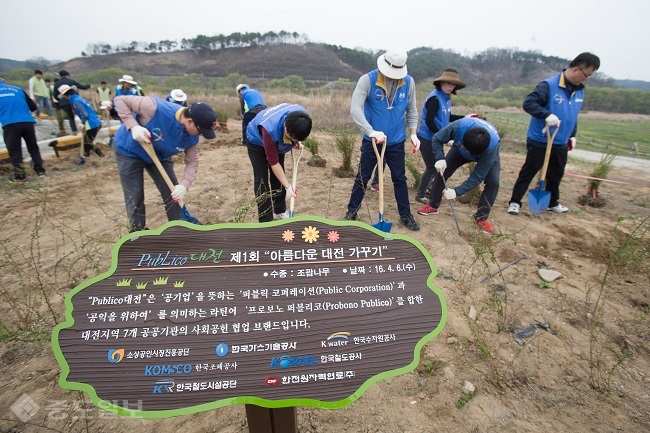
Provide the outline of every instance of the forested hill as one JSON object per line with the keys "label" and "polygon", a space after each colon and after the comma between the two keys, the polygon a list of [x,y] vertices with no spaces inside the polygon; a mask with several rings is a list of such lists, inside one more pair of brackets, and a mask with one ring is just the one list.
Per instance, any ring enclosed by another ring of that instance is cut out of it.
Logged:
{"label": "forested hill", "polygon": [[[233,33],[229,35],[199,36],[178,41],[141,42],[135,41],[115,46],[102,42],[89,43],[80,57],[53,65],[47,59],[40,57],[23,62],[23,67],[54,72],[65,69],[78,73],[110,68],[117,68],[139,74],[158,76],[179,76],[196,73],[211,77],[224,77],[232,73],[238,73],[247,77],[273,79],[295,74],[306,80],[334,81],[340,78],[353,81],[366,72],[376,68],[376,59],[380,52],[310,42],[306,35],[283,31],[264,33]],[[491,91],[503,85],[521,86],[532,85],[566,67],[570,60],[543,55],[538,52],[494,48],[471,56],[464,56],[449,49],[436,49],[428,47],[420,47],[409,50],[408,70],[417,82],[433,79],[449,67],[455,68],[471,89]],[[619,80],[597,73],[590,81],[589,86],[630,88],[648,90],[650,83],[631,80]],[[0,72],[17,67],[18,62],[0,58]]]}
{"label": "forested hill", "polygon": [[[148,75],[164,76],[196,73],[208,76],[226,76],[231,73],[238,73],[253,78],[280,78],[290,75],[297,75],[306,80],[334,81],[339,78],[355,80],[368,71],[376,68],[376,59],[379,53],[368,52],[332,45],[311,43],[297,44],[282,43],[273,45],[211,49],[195,49],[149,53],[132,51],[80,57],[56,66],[78,73],[113,67]],[[461,78],[472,88],[483,90],[493,90],[505,84],[516,86],[536,83],[567,66],[569,60],[545,56],[532,52],[521,52],[507,49],[489,50],[471,57],[466,57],[452,51],[422,47],[409,51],[408,67],[409,73],[418,82],[436,77],[446,68],[452,67],[458,70]],[[614,86],[613,80],[605,76],[592,80],[591,85]]]}

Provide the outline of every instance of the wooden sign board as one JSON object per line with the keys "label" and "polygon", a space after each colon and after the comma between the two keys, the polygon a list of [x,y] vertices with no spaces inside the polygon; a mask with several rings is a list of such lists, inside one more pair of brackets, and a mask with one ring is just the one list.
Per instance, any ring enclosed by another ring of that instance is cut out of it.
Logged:
{"label": "wooden sign board", "polygon": [[372,383],[411,371],[418,365],[420,348],[442,330],[447,316],[444,295],[432,285],[436,271],[429,253],[411,237],[387,233],[357,222],[342,222],[303,216],[265,224],[223,224],[204,227],[183,222],[167,223],[159,229],[134,233],[123,238],[114,246],[112,269],[74,288],[65,298],[66,320],[55,328],[51,341],[62,372],[59,382],[63,388],[87,392],[94,405],[122,415],[158,418],[188,414],[234,404],[250,404],[270,408],[309,406],[321,408],[340,408],[356,400]]}

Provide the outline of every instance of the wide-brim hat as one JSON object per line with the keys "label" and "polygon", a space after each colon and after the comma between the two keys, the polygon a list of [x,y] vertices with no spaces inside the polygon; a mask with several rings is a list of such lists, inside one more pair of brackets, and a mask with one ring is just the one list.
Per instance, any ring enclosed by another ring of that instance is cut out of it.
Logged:
{"label": "wide-brim hat", "polygon": [[208,139],[214,139],[216,135],[214,128],[216,125],[217,117],[215,112],[210,105],[202,102],[198,102],[193,104],[188,110],[188,115],[198,127],[199,130],[202,136]]}
{"label": "wide-brim hat", "polygon": [[103,100],[105,101],[101,101],[100,105],[100,109],[112,109],[112,102],[108,100]]}
{"label": "wide-brim hat", "polygon": [[456,86],[454,90],[459,90],[466,87],[465,83],[459,79],[459,75],[456,71],[447,69],[443,73],[440,77],[434,79],[433,84],[437,85],[443,82],[447,82],[455,85]]}
{"label": "wide-brim hat", "polygon": [[239,84],[236,88],[236,93],[240,93],[238,92],[243,89],[248,89],[249,87],[249,85],[247,84]]}
{"label": "wide-brim hat", "polygon": [[186,94],[181,90],[183,89],[174,89],[170,92],[171,98],[178,102],[183,102],[187,100],[187,94]]}
{"label": "wide-brim hat", "polygon": [[121,82],[125,82],[129,83],[133,85],[137,85],[137,84],[136,80],[135,82],[132,76],[128,75],[122,75],[124,76],[117,81]]}
{"label": "wide-brim hat", "polygon": [[408,73],[406,64],[407,58],[407,53],[402,51],[388,51],[377,58],[377,65],[380,72],[387,77],[393,79],[403,79]]}
{"label": "wide-brim hat", "polygon": [[71,90],[74,90],[74,87],[64,84],[65,85],[61,85],[58,89],[58,98],[60,98],[67,92]]}

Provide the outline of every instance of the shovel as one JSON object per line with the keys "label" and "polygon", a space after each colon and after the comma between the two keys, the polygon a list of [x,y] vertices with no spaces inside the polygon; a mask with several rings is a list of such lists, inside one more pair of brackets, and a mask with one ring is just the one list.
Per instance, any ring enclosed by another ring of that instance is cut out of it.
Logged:
{"label": "shovel", "polygon": [[377,168],[379,188],[378,187],[379,203],[379,222],[372,224],[372,226],[382,231],[389,233],[393,223],[389,221],[384,221],[384,196],[383,192],[384,180],[384,173],[383,160],[387,144],[385,141],[380,154],[377,148],[376,140],[373,137],[372,142],[373,147],[377,160]]}
{"label": "shovel", "polygon": [[[174,189],[174,185],[169,176],[165,170],[156,154],[152,144],[141,144],[144,149],[153,161],[168,187],[172,192]],[[190,214],[187,208],[184,204],[182,200],[178,200],[178,205],[181,207],[182,211],[180,216],[182,220],[192,223],[196,224],[200,224],[199,220],[195,217]]]}
{"label": "shovel", "polygon": [[[453,204],[453,200],[449,200],[449,202],[452,213],[458,232],[459,236],[463,237],[462,236],[462,235],[457,218],[455,214],[455,212]],[[445,190],[447,187],[445,179],[442,173],[439,174],[442,179]]]}
{"label": "shovel", "polygon": [[[303,153],[305,147],[302,143],[298,142],[299,147],[300,145],[300,150],[299,154],[297,158],[293,157],[293,150],[292,153],[293,163],[292,182],[292,186],[297,192],[297,182],[298,164],[300,160]],[[295,196],[292,196],[290,199],[289,218],[294,216]]]}
{"label": "shovel", "polygon": [[548,125],[546,128],[547,143],[545,157],[542,169],[540,175],[539,183],[537,188],[529,190],[528,197],[528,205],[532,214],[541,214],[545,212],[550,203],[551,195],[550,191],[545,191],[545,181],[546,173],[548,168],[553,141],[559,129],[558,125],[551,136]]}

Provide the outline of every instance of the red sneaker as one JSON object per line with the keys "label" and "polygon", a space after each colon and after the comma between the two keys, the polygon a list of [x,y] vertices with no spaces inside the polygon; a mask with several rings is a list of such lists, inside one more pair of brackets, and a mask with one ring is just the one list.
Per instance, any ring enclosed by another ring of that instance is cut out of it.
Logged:
{"label": "red sneaker", "polygon": [[439,213],[438,209],[433,207],[428,204],[425,205],[418,209],[418,214],[426,216],[429,215],[434,215]]}
{"label": "red sneaker", "polygon": [[489,234],[493,233],[495,230],[494,226],[491,224],[486,220],[481,220],[477,221],[477,226],[483,231]]}

